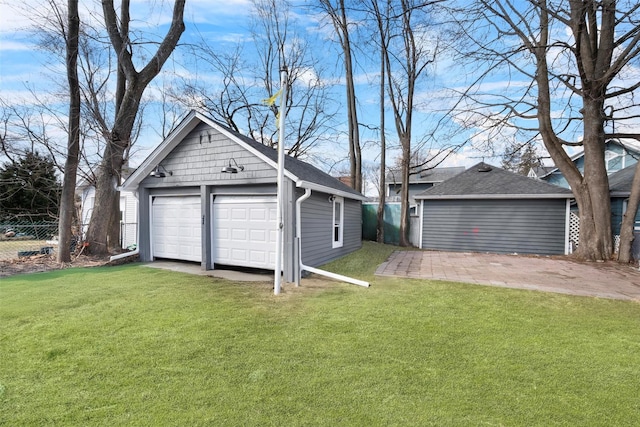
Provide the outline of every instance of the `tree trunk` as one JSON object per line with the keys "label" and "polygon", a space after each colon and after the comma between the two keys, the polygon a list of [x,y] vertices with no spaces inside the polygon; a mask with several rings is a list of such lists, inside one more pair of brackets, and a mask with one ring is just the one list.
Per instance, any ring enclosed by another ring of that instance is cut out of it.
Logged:
{"label": "tree trunk", "polygon": [[407,135],[401,136],[402,153],[402,165],[401,169],[402,177],[401,196],[400,235],[399,245],[403,247],[411,246],[409,235],[410,218],[409,211],[409,180],[410,172],[411,150],[410,141]]}
{"label": "tree trunk", "polygon": [[119,193],[116,189],[120,183],[120,171],[123,163],[124,143],[120,141],[113,141],[105,148],[105,154],[97,174],[96,183],[95,202],[86,238],[89,245],[87,250],[93,254],[106,254],[115,252],[120,249],[118,234],[115,234],[113,224],[119,220]]}
{"label": "tree trunk", "polygon": [[376,241],[379,243],[384,243],[384,213],[386,201],[386,152],[385,119],[385,110],[384,106],[385,92],[385,52],[383,48],[381,48],[380,90],[379,94],[380,98],[380,141],[381,145],[380,158],[379,200],[377,211]]}
{"label": "tree trunk", "polygon": [[[116,115],[113,127],[108,140],[103,158],[97,174],[95,202],[87,235],[90,253],[103,255],[119,250],[119,193],[117,188],[120,184],[121,171],[125,155],[131,143],[131,136],[144,90],[158,73],[175,48],[185,28],[183,17],[185,0],[175,0],[171,26],[154,55],[140,72],[136,70],[131,53],[129,35],[126,31],[128,27],[128,0],[122,2],[122,18],[117,17],[112,0],[102,0],[105,23],[112,45],[118,57],[118,103],[115,107]],[[121,82],[124,76],[127,82]]]}
{"label": "tree trunk", "polygon": [[[569,184],[578,205],[580,220],[580,235],[576,257],[590,261],[610,259],[612,249],[609,188],[604,159],[604,146],[605,142],[603,109],[605,88],[596,84],[597,77],[590,78],[581,75],[584,94],[582,98],[583,102],[583,127],[584,171],[582,175],[564,149],[563,143],[553,130],[551,101],[547,55],[550,26],[547,6],[540,8],[540,41],[532,50],[536,57],[537,64],[536,81],[538,88],[537,111],[539,130],[545,146],[551,157]],[[594,69],[589,62],[591,56],[578,56],[577,60],[584,69]]]}
{"label": "tree trunk", "polygon": [[[588,260],[606,260],[611,258],[612,252],[611,211],[609,185],[604,156],[604,147],[605,143],[602,114],[603,102],[584,100],[584,137],[583,141],[584,153],[584,165],[583,180],[585,184],[583,197],[577,198],[581,221],[580,239],[576,256]],[[582,227],[583,220],[586,223],[593,223],[593,227],[588,227],[583,234]],[[580,205],[581,199],[584,205],[588,200],[590,207]]]}
{"label": "tree trunk", "polygon": [[69,119],[67,151],[59,213],[59,239],[57,257],[58,263],[71,262],[71,257],[70,249],[72,236],[72,223],[75,210],[75,193],[80,147],[80,89],[77,68],[80,20],[78,10],[78,0],[68,0],[68,31],[66,43],[66,65],[69,88]]}
{"label": "tree trunk", "polygon": [[631,251],[634,238],[634,231],[635,219],[640,201],[640,161],[636,165],[632,184],[630,196],[628,200],[626,212],[624,214],[621,226],[620,243],[618,254],[618,261],[622,263],[628,263],[632,261]]}

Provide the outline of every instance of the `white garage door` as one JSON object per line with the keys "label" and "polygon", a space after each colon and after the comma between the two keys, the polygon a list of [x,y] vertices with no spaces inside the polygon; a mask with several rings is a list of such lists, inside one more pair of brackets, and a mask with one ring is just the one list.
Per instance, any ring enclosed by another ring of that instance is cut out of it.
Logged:
{"label": "white garage door", "polygon": [[154,257],[193,261],[201,261],[202,257],[201,240],[201,205],[199,196],[166,196],[164,197],[154,197],[152,204],[152,221],[151,225],[152,253]]}
{"label": "white garage door", "polygon": [[213,262],[220,264],[258,268],[273,269],[275,264],[276,219],[276,203],[274,197],[216,196],[213,205],[212,231],[213,237]]}

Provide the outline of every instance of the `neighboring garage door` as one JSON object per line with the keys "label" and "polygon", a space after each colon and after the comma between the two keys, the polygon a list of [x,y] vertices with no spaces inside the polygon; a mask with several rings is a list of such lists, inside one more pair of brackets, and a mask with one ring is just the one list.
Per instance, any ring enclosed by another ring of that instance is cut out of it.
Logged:
{"label": "neighboring garage door", "polygon": [[216,196],[213,203],[212,225],[213,245],[213,262],[219,264],[268,269],[274,269],[275,261],[276,219],[276,202],[274,197],[225,196]]}
{"label": "neighboring garage door", "polygon": [[202,257],[201,238],[201,205],[199,196],[164,196],[154,198],[152,202],[152,223],[151,227],[152,247],[152,253],[154,257],[201,262]]}
{"label": "neighboring garage door", "polygon": [[422,248],[435,250],[535,254],[547,255],[564,253],[565,243],[566,199],[526,199],[512,200],[424,200],[423,213]]}

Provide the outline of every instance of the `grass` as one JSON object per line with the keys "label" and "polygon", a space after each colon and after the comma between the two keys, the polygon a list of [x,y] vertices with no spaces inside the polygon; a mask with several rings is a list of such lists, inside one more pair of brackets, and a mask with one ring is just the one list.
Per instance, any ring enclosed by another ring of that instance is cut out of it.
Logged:
{"label": "grass", "polygon": [[239,284],[130,265],[120,267],[66,270],[13,277],[0,281],[0,425],[410,425],[640,425],[640,307],[637,303],[441,282],[374,278],[372,272],[393,248],[368,243],[360,252],[328,265],[327,269],[373,281],[370,289],[339,283],[285,289],[278,298],[272,294],[271,284]]}

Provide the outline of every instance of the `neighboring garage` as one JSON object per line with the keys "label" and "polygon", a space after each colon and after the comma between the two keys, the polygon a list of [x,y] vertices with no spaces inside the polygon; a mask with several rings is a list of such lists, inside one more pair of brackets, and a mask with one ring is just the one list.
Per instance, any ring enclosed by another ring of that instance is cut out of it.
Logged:
{"label": "neighboring garage", "polygon": [[157,196],[152,199],[151,237],[153,257],[201,262],[202,258],[201,235],[201,207],[200,196]]}
{"label": "neighboring garage", "polygon": [[530,178],[512,173],[481,162],[460,174],[423,192],[415,197],[421,204],[421,248],[435,250],[552,255],[568,253],[568,232],[569,202],[572,196],[569,190]]}

